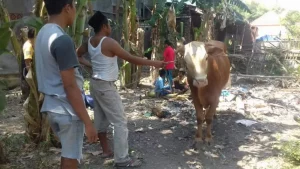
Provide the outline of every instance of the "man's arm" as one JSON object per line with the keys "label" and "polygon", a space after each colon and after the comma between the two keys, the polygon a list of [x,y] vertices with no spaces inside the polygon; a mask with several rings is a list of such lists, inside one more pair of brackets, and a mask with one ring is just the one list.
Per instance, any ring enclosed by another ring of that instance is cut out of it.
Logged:
{"label": "man's arm", "polygon": [[119,57],[131,63],[138,65],[146,65],[153,66],[159,68],[163,67],[164,66],[164,62],[160,61],[155,61],[144,59],[140,57],[133,56],[128,52],[121,47],[116,41],[110,38],[107,38],[103,41],[107,43],[109,45],[107,45],[110,52]]}
{"label": "man's arm", "polygon": [[163,53],[163,57],[164,61],[166,61],[169,55],[169,53],[168,49],[165,49]]}
{"label": "man's arm", "polygon": [[90,62],[83,57],[83,55],[87,53],[88,51],[88,43],[86,42],[84,43],[78,48],[77,48],[76,52],[78,57],[78,59],[80,63],[81,64],[90,68],[92,68],[92,66]]}
{"label": "man's arm", "polygon": [[86,110],[85,105],[83,101],[81,92],[76,82],[75,73],[75,67],[79,66],[79,65],[75,51],[74,44],[71,38],[67,35],[62,35],[64,36],[59,37],[52,43],[51,48],[51,52],[55,59],[59,67],[62,80],[65,92],[66,92],[67,98],[77,115],[81,119],[85,125],[86,131],[87,136],[90,142],[93,142],[97,140],[97,135],[89,116]]}
{"label": "man's arm", "polygon": [[29,43],[25,44],[27,46],[24,46],[23,50],[25,65],[26,65],[26,69],[29,70],[31,66],[32,62],[33,50],[32,46],[31,46],[27,44]]}
{"label": "man's arm", "polygon": [[188,81],[186,76],[185,78],[185,82],[186,86],[189,86]]}
{"label": "man's arm", "polygon": [[29,70],[31,66],[32,62],[32,59],[25,59],[25,61],[26,69]]}
{"label": "man's arm", "polygon": [[179,80],[178,79],[178,76],[172,80],[172,84],[173,88],[175,85],[175,81]]}

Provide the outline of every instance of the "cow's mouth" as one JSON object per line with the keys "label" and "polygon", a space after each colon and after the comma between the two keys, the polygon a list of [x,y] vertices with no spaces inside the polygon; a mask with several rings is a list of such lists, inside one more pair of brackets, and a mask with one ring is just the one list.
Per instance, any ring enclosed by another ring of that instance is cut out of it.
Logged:
{"label": "cow's mouth", "polygon": [[205,79],[194,79],[193,81],[193,85],[198,88],[204,87],[204,86],[208,85],[208,81],[205,77]]}

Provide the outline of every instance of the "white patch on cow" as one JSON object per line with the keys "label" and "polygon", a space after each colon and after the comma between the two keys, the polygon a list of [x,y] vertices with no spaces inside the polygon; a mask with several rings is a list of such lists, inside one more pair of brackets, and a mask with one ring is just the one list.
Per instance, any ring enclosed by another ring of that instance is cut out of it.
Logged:
{"label": "white patch on cow", "polygon": [[205,48],[205,44],[202,42],[193,41],[185,45],[185,48],[184,59],[186,63],[188,74],[192,77],[197,80],[201,80],[206,79],[207,75],[207,60],[206,62],[207,54]]}

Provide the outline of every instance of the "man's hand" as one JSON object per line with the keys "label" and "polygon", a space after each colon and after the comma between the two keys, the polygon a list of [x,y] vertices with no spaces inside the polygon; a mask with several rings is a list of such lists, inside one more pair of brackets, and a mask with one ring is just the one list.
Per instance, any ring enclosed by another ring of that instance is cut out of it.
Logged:
{"label": "man's hand", "polygon": [[91,143],[97,142],[98,138],[97,132],[93,125],[91,124],[87,124],[89,125],[85,125],[85,129],[86,135],[88,139],[88,142]]}
{"label": "man's hand", "polygon": [[152,65],[150,66],[153,66],[157,68],[164,68],[167,63],[162,61],[152,61]]}

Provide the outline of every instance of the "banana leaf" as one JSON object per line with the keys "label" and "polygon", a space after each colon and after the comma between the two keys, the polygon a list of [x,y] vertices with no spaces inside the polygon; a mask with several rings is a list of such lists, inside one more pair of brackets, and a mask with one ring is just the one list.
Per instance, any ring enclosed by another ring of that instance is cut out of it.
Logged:
{"label": "banana leaf", "polygon": [[41,18],[34,16],[27,16],[23,17],[23,18],[19,20],[19,22],[29,26],[35,28],[36,32],[40,32],[39,31],[43,26],[44,24],[42,18]]}
{"label": "banana leaf", "polygon": [[9,25],[5,24],[7,25],[3,25],[3,27],[0,27],[0,40],[1,38],[0,45],[0,55],[4,54],[2,53],[10,52],[7,49],[7,47],[9,43],[11,37],[11,33]]}
{"label": "banana leaf", "polygon": [[4,87],[5,89],[7,85],[6,81],[2,80],[0,80],[0,113],[5,109],[6,105],[6,93],[3,91]]}

